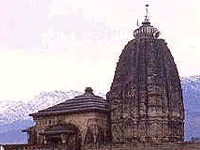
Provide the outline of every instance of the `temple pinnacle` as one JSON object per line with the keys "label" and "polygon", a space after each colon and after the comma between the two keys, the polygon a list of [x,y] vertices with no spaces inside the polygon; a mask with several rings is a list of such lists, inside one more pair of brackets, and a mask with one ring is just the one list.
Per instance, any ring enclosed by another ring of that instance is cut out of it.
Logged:
{"label": "temple pinnacle", "polygon": [[[133,36],[136,38],[152,38],[156,39],[158,38],[160,33],[158,29],[150,25],[148,13],[148,9],[149,5],[148,4],[144,5],[146,6],[146,13],[144,21],[142,22],[142,26],[141,26],[135,30],[134,29]],[[137,26],[139,25],[137,20]]]}
{"label": "temple pinnacle", "polygon": [[149,5],[147,4],[145,5],[146,9],[146,13],[144,22],[149,22],[148,9]]}

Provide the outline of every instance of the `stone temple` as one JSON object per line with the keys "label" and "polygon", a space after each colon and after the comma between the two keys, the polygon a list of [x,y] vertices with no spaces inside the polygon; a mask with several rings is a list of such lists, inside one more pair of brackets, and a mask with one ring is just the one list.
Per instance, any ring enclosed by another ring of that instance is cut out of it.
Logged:
{"label": "stone temple", "polygon": [[179,77],[176,65],[168,47],[166,43],[163,39],[158,39],[159,35],[159,31],[149,23],[147,16],[140,27],[133,32],[134,39],[128,42],[128,43],[123,50],[118,61],[113,82],[110,90],[107,94],[107,99],[110,103],[111,107],[111,121],[112,141],[118,143],[125,143],[130,141],[151,142],[165,142],[182,141],[184,136],[184,109],[181,86]]}
{"label": "stone temple", "polygon": [[[98,96],[94,95],[91,88],[86,88],[85,93],[81,95],[49,108],[30,114],[36,122],[34,126],[24,130],[29,135],[28,144],[14,145],[4,145],[5,149],[39,149],[43,150],[54,149],[86,150],[91,149],[101,149],[101,145],[106,149],[112,150],[135,149],[148,149],[148,146],[142,148],[136,143],[145,144],[152,143],[156,144],[180,142],[184,141],[184,109],[181,86],[177,68],[172,55],[166,43],[163,39],[158,39],[159,35],[159,31],[150,24],[147,14],[141,26],[133,32],[134,39],[128,42],[121,54],[117,65],[113,81],[109,91],[106,95],[106,100]],[[128,144],[130,147],[124,146]]]}

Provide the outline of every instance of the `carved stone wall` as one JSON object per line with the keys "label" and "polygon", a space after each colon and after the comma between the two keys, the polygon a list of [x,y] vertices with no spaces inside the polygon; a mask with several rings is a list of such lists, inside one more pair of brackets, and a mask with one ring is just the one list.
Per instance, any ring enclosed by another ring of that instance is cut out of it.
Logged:
{"label": "carved stone wall", "polygon": [[[36,124],[34,127],[36,133],[36,137],[37,143],[35,144],[49,144],[44,142],[44,138],[45,136],[40,135],[45,132],[48,128],[53,127],[59,124],[71,124],[75,126],[76,126],[80,133],[81,139],[81,145],[93,145],[105,142],[107,137],[107,132],[109,129],[107,113],[93,112],[83,112],[81,113],[75,113],[63,115],[55,116],[50,116],[34,118],[36,122]],[[70,140],[72,141],[62,138],[61,139],[61,143],[70,145],[69,143],[74,141],[76,140]],[[73,136],[72,138],[69,139],[73,139]],[[75,136],[74,139],[76,138]]]}
{"label": "carved stone wall", "polygon": [[182,141],[184,134],[183,128],[184,124],[184,111],[181,86],[179,77],[176,65],[172,56],[164,40],[151,38],[136,38],[127,44],[121,54],[116,69],[115,74],[111,88],[107,94],[107,98],[110,102],[111,106],[111,127],[113,142],[116,143],[124,143],[133,141],[148,142],[177,141]]}

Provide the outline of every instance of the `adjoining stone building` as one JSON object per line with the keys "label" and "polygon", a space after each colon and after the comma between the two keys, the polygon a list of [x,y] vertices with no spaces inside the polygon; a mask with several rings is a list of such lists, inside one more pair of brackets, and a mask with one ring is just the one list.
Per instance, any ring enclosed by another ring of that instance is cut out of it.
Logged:
{"label": "adjoining stone building", "polygon": [[93,95],[93,90],[89,87],[85,89],[85,93],[72,99],[67,100],[64,102],[36,113],[30,114],[33,118],[35,122],[35,126],[25,130],[29,136],[29,144],[38,145],[43,145],[54,144],[52,145],[64,144],[70,149],[80,150],[82,146],[86,147],[90,147],[92,145],[97,144],[95,145],[103,144],[107,141],[109,141],[110,133],[110,127],[108,119],[109,113],[109,105],[107,101],[101,97]]}
{"label": "adjoining stone building", "polygon": [[[68,149],[72,150],[89,149],[100,149],[100,146],[104,146],[105,149],[114,150],[121,149],[150,149],[148,148],[157,149],[174,149],[174,143],[183,141],[184,135],[184,108],[180,81],[176,65],[168,47],[166,43],[163,39],[158,39],[159,35],[159,30],[151,26],[147,14],[145,19],[140,27],[133,32],[135,39],[128,42],[121,54],[116,69],[114,78],[110,90],[106,95],[107,100],[94,95],[91,88],[86,88],[85,93],[81,95],[54,106],[29,115],[32,116],[36,124],[25,131],[29,135],[28,144],[19,146],[18,149],[30,149],[35,148],[43,150],[52,149]],[[158,144],[156,148],[152,144]],[[12,147],[17,145],[7,145]],[[175,145],[179,148],[182,146]]]}

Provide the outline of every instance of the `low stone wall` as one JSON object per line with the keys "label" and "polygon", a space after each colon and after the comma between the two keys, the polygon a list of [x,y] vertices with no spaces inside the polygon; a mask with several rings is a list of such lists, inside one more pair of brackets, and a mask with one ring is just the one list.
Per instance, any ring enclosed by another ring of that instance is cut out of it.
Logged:
{"label": "low stone wall", "polygon": [[[132,143],[130,144],[119,144],[113,145],[109,144],[105,145],[88,145],[83,146],[81,150],[198,150],[198,149],[200,150],[200,143],[164,143],[160,144],[144,143]],[[70,148],[69,148],[65,145],[38,145],[20,144],[9,144],[5,145],[1,145],[0,147],[0,150],[74,150]]]}
{"label": "low stone wall", "polygon": [[195,150],[199,149],[200,150],[200,143],[164,143],[160,144],[144,143],[134,143],[130,144],[122,144],[110,145],[94,146],[88,147],[84,147],[83,150]]}

